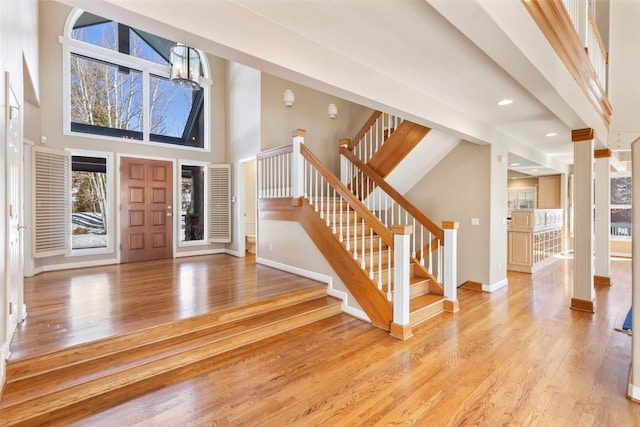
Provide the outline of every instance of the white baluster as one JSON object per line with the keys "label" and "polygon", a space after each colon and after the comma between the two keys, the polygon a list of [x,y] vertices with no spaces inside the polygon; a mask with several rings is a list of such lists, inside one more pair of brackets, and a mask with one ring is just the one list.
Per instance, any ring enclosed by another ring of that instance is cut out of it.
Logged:
{"label": "white baluster", "polygon": [[331,225],[330,204],[330,186],[328,180],[326,183],[326,194],[327,198],[326,203],[326,216],[325,214],[326,220],[326,225],[329,226]]}
{"label": "white baluster", "polygon": [[361,249],[362,254],[361,259],[361,269],[365,269],[366,266],[365,261],[366,252],[365,247],[366,240],[365,229],[365,222],[363,218],[361,221],[361,228],[362,232],[361,239]]}
{"label": "white baluster", "polygon": [[387,276],[388,281],[387,292],[387,297],[388,301],[392,301],[392,276],[391,272],[392,268],[391,257],[391,249],[389,246],[387,250],[388,257]]}
{"label": "white baluster", "polygon": [[275,158],[276,160],[276,175],[275,173],[276,181],[276,193],[277,197],[282,197],[282,171],[281,167],[282,161],[282,156],[280,155]]}
{"label": "white baluster", "polygon": [[332,196],[333,204],[333,213],[332,218],[333,216],[332,227],[332,233],[335,234],[336,234],[336,191],[334,187],[333,190],[333,198]]}
{"label": "white baluster", "polygon": [[315,212],[318,212],[318,174],[319,176],[317,169],[314,169],[314,187],[312,190],[313,194],[312,198],[314,201],[314,208]]}
{"label": "white baluster", "polygon": [[437,281],[438,283],[442,283],[442,250],[443,252],[442,246],[440,241],[438,239],[437,246],[437,266],[438,270],[437,275]]}
{"label": "white baluster", "polygon": [[357,248],[358,243],[357,240],[357,227],[358,223],[357,218],[357,212],[354,211],[353,214],[354,219],[353,228],[354,231],[353,236],[353,257],[356,261],[358,259]]}
{"label": "white baluster", "polygon": [[428,272],[433,275],[432,252],[432,243],[431,243],[433,238],[431,232],[429,232],[428,235]]}
{"label": "white baluster", "polygon": [[420,249],[421,247],[420,254],[420,264],[421,266],[425,266],[424,259],[424,238],[423,240],[424,234],[424,226],[421,225],[420,228]]}
{"label": "white baluster", "polygon": [[370,228],[369,242],[370,246],[369,255],[370,255],[369,266],[369,277],[372,281],[374,279],[373,266],[374,261],[373,252],[373,230],[374,229]]}
{"label": "white baluster", "polygon": [[412,257],[415,258],[416,258],[416,241],[415,243],[416,235],[415,231],[416,229],[416,222],[414,217],[412,220],[412,230],[414,230],[411,237],[412,241]]}
{"label": "white baluster", "polygon": [[378,237],[379,246],[378,249],[378,280],[377,284],[379,290],[382,290],[382,266],[383,250],[382,241],[381,237]]}
{"label": "white baluster", "polygon": [[324,187],[323,183],[325,178],[320,175],[320,196],[319,194],[320,200],[320,208],[319,210],[321,219],[324,219]]}
{"label": "white baluster", "polygon": [[350,217],[349,219],[350,213],[350,206],[347,204],[345,208],[346,210],[346,249],[350,251]]}

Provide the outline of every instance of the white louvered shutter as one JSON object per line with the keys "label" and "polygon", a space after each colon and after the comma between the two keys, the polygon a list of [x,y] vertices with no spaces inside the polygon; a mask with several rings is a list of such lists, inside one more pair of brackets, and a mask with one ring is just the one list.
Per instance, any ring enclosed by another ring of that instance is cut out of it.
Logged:
{"label": "white louvered shutter", "polygon": [[208,237],[210,242],[221,243],[227,243],[231,242],[231,167],[228,163],[227,164],[211,165],[209,168],[209,190],[208,213]]}
{"label": "white louvered shutter", "polygon": [[70,153],[45,147],[34,147],[32,159],[33,205],[34,209],[33,220],[33,251],[36,258],[56,255],[68,252],[70,248],[70,225],[71,221],[70,212],[71,201],[70,196],[71,158]]}

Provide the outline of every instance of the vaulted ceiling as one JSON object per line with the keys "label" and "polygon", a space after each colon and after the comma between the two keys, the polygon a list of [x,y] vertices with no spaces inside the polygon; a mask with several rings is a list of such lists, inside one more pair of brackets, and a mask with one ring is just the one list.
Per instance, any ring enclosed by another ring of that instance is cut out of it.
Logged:
{"label": "vaulted ceiling", "polygon": [[[369,107],[400,114],[414,121],[452,134],[476,143],[503,143],[517,154],[558,170],[566,170],[566,165],[572,163],[571,129],[585,127],[584,116],[570,101],[579,88],[558,89],[540,70],[527,53],[518,48],[518,43],[490,9],[500,6],[530,46],[558,70],[559,60],[519,2],[488,2],[484,0],[451,1],[395,0],[368,1],[348,0],[294,0],[179,1],[157,0],[152,3],[141,0],[61,0],[67,3],[159,35],[197,47],[214,55],[247,65]],[[499,106],[497,102],[506,98],[513,100],[511,105]],[[558,81],[572,82],[567,71]]]}

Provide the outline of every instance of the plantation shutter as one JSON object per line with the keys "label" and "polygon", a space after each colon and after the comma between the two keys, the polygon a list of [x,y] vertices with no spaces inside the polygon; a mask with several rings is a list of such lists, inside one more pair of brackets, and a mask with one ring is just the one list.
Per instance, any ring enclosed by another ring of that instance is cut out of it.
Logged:
{"label": "plantation shutter", "polygon": [[38,258],[66,253],[70,248],[70,195],[71,157],[69,153],[44,147],[34,147],[32,159],[33,204],[34,210],[33,220],[34,240],[33,247],[34,257]]}
{"label": "plantation shutter", "polygon": [[231,242],[231,167],[229,164],[209,165],[209,190],[208,213],[208,237],[210,242],[225,243]]}

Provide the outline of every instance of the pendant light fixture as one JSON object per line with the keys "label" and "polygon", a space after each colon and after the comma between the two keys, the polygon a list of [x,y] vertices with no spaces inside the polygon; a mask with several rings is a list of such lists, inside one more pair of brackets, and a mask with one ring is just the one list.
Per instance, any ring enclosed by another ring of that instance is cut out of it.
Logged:
{"label": "pendant light fixture", "polygon": [[200,66],[200,57],[196,49],[178,43],[171,48],[170,56],[171,66],[171,80],[180,84],[188,85],[194,88],[199,88]]}

